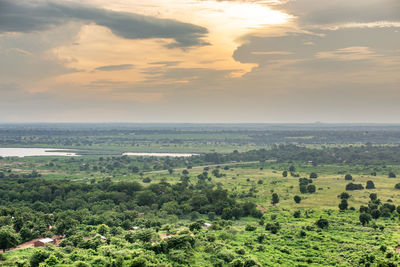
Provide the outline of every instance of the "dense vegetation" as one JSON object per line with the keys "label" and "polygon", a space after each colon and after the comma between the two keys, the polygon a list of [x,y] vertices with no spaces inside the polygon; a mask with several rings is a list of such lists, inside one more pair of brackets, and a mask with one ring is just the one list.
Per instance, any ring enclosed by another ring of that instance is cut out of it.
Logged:
{"label": "dense vegetation", "polygon": [[[117,125],[114,129],[108,126],[85,125],[72,127],[60,126],[27,125],[23,126],[1,126],[0,141],[9,146],[42,145],[74,149],[82,147],[87,151],[78,157],[38,157],[16,158],[5,157],[0,159],[0,246],[5,252],[0,254],[0,264],[6,266],[275,266],[397,266],[400,262],[396,246],[400,244],[400,184],[398,180],[400,152],[399,146],[393,142],[397,137],[396,127],[382,131],[378,129],[357,127],[336,132],[318,128],[260,129],[258,125],[248,130],[213,126],[205,130],[190,126],[178,128],[151,126],[135,128],[125,125]],[[192,148],[201,150],[200,155],[187,158],[128,157],[119,155],[126,147],[146,148],[145,142],[151,149],[153,144],[178,150],[188,151]],[[32,241],[46,237],[58,238],[56,245],[50,244],[40,248],[30,248]],[[310,143],[288,142],[294,136],[306,135],[312,136]],[[313,145],[324,139],[330,141],[320,145]],[[354,140],[354,144],[338,145]],[[361,144],[366,137],[370,143]],[[385,138],[385,145],[377,145]]]}

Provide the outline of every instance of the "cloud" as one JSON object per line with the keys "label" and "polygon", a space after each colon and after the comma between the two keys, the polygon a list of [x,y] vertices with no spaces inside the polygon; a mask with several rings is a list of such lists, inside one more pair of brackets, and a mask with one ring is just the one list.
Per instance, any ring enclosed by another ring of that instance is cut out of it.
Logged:
{"label": "cloud", "polygon": [[110,65],[97,67],[95,70],[100,71],[111,71],[126,70],[131,69],[135,66],[131,64],[122,64],[120,65]]}
{"label": "cloud", "polygon": [[298,17],[301,24],[306,25],[332,25],[352,23],[365,23],[385,21],[389,22],[400,21],[400,1],[396,0],[339,0],[327,1],[305,0],[290,0],[277,7]]}
{"label": "cloud", "polygon": [[86,23],[92,23],[109,28],[114,34],[127,39],[143,39],[158,38],[173,39],[174,43],[169,43],[168,47],[172,48],[177,47],[187,47],[209,45],[203,39],[209,31],[206,28],[195,25],[189,23],[185,23],[170,19],[164,19],[132,13],[115,11],[103,9],[92,6],[72,2],[44,1],[36,1],[30,2],[18,0],[0,0],[0,32],[24,32],[41,31],[73,21],[78,21]]}

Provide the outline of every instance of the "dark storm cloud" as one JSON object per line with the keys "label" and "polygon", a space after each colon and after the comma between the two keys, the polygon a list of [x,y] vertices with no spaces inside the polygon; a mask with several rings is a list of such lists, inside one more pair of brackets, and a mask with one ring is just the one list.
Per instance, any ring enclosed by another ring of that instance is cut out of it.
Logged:
{"label": "dark storm cloud", "polygon": [[121,37],[129,39],[165,38],[174,39],[175,43],[167,45],[170,47],[185,47],[207,45],[202,39],[208,32],[206,28],[187,23],[184,23],[169,19],[163,19],[131,13],[113,11],[76,3],[64,3],[52,1],[37,1],[31,2],[15,0],[0,0],[0,32],[25,32],[40,31],[72,21],[81,21],[87,23],[94,23],[108,28],[115,34]]}
{"label": "dark storm cloud", "polygon": [[131,64],[122,64],[120,65],[110,65],[97,67],[95,70],[100,71],[109,71],[126,70],[131,69],[135,66]]}

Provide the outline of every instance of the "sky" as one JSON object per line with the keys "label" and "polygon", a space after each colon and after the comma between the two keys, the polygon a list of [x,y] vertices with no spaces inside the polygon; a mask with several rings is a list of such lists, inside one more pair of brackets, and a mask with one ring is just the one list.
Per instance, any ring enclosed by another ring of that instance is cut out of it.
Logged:
{"label": "sky", "polygon": [[42,0],[0,0],[0,122],[226,122],[307,123],[316,121],[338,123],[400,123],[400,0],[233,0],[229,1],[207,0],[86,0],[82,1]]}

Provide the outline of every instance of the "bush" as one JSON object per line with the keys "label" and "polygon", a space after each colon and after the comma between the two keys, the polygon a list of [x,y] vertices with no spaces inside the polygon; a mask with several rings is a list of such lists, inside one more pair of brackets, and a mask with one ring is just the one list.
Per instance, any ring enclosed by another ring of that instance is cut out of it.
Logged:
{"label": "bush", "polygon": [[340,204],[339,205],[339,209],[342,211],[347,209],[348,207],[348,203],[346,199],[342,199]]}
{"label": "bush", "polygon": [[320,218],[316,223],[317,226],[322,229],[327,228],[329,227],[329,223],[327,219]]}
{"label": "bush", "polygon": [[392,172],[391,171],[388,175],[389,178],[396,178],[396,174]]}
{"label": "bush", "polygon": [[301,212],[299,211],[295,211],[293,215],[294,218],[300,218],[301,214]]}
{"label": "bush", "polygon": [[258,228],[257,227],[253,225],[247,224],[245,228],[246,231],[254,231]]}
{"label": "bush", "polygon": [[295,198],[294,199],[295,203],[297,203],[297,204],[301,202],[301,197],[297,195],[293,197]]}
{"label": "bush", "polygon": [[316,186],[311,184],[312,185],[308,185],[307,188],[307,192],[310,193],[315,193],[316,191]]}
{"label": "bush", "polygon": [[279,222],[275,222],[277,223],[267,223],[265,229],[266,230],[268,230],[272,232],[270,233],[276,234],[280,229],[281,228]]}
{"label": "bush", "polygon": [[350,191],[353,190],[362,190],[365,188],[361,185],[363,184],[358,184],[350,183],[346,185],[346,190]]}
{"label": "bush", "polygon": [[345,180],[353,180],[353,178],[351,174],[346,174],[345,176]]}
{"label": "bush", "polygon": [[342,199],[346,199],[346,200],[350,198],[350,195],[346,192],[341,193],[338,197],[338,198]]}
{"label": "bush", "polygon": [[395,185],[395,189],[400,189],[400,183],[398,183]]}
{"label": "bush", "polygon": [[318,174],[314,172],[312,172],[309,177],[314,179],[317,178],[318,178]]}
{"label": "bush", "polygon": [[375,186],[373,181],[369,180],[370,181],[367,181],[366,185],[366,189],[375,189]]}

